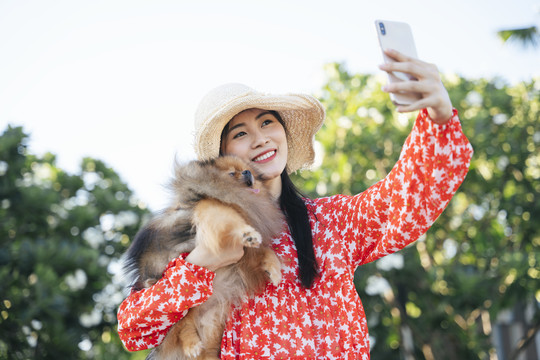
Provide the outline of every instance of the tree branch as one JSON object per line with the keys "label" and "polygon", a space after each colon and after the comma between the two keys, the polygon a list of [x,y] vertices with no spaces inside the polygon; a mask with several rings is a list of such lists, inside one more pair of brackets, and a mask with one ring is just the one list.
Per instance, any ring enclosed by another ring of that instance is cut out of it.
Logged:
{"label": "tree branch", "polygon": [[540,330],[540,319],[538,322],[529,328],[524,336],[518,341],[516,349],[515,349],[510,357],[510,360],[517,360],[517,358],[521,352],[525,350],[529,344],[534,338],[535,334]]}

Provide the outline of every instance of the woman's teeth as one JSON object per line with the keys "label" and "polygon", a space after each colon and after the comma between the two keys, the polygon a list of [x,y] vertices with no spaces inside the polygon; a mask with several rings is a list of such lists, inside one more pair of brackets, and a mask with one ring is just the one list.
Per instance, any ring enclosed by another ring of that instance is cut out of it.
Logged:
{"label": "woman's teeth", "polygon": [[267,159],[274,155],[277,152],[275,151],[270,151],[272,152],[268,152],[260,156],[253,159],[253,161],[257,162],[258,161],[262,161]]}

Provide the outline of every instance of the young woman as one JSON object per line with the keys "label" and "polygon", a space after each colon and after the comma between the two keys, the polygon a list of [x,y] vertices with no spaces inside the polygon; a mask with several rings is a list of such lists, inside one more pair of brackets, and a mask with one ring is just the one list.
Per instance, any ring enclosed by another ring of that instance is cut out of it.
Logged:
{"label": "young woman", "polygon": [[[420,101],[397,109],[401,111],[420,110],[412,131],[405,143],[399,160],[387,177],[360,194],[353,196],[338,195],[319,199],[301,198],[287,174],[312,164],[314,156],[313,146],[314,136],[324,120],[324,109],[316,99],[307,95],[278,95],[262,94],[240,84],[228,84],[213,90],[203,99],[196,114],[195,148],[199,160],[208,159],[225,154],[232,154],[254,163],[271,182],[272,192],[286,217],[288,226],[279,237],[273,240],[273,248],[283,264],[283,280],[277,287],[269,283],[264,291],[231,310],[222,341],[221,359],[369,359],[368,328],[362,305],[353,282],[354,272],[357,267],[399,250],[415,240],[426,231],[445,208],[467,173],[472,151],[435,66],[389,51],[397,63],[381,65],[382,70],[407,72],[419,80],[387,85],[385,92],[414,92],[422,94]],[[188,255],[181,256],[171,261],[161,280],[149,288],[134,292],[121,304],[118,315],[120,337],[128,350],[133,351],[154,347],[160,344],[170,327],[184,316],[189,309],[202,303],[211,295],[214,270],[240,260],[243,248],[232,249],[216,258],[204,248],[198,246]]]}

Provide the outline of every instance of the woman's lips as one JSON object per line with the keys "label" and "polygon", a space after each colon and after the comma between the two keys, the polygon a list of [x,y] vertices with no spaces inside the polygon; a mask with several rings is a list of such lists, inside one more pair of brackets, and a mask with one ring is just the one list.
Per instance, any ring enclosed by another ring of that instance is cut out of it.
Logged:
{"label": "woman's lips", "polygon": [[259,155],[251,160],[258,163],[264,163],[272,160],[275,156],[277,152],[275,151],[277,150],[271,150]]}

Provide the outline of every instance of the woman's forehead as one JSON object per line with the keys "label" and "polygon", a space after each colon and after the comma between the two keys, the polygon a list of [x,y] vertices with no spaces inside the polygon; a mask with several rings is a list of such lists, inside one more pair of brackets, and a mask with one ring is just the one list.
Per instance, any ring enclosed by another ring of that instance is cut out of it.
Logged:
{"label": "woman's forehead", "polygon": [[247,109],[242,111],[236,115],[229,121],[229,125],[242,121],[244,121],[252,119],[256,119],[261,113],[266,111],[266,110],[255,108],[250,108],[252,109]]}

